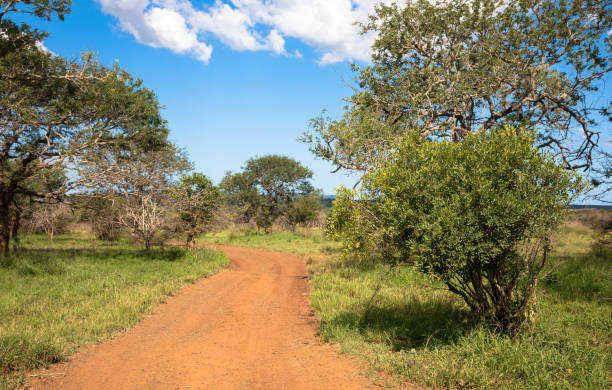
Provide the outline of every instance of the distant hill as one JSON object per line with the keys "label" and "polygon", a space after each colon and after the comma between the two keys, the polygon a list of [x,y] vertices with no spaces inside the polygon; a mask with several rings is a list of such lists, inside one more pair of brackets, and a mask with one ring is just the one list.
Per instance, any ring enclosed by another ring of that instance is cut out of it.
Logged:
{"label": "distant hill", "polygon": [[612,210],[612,205],[571,205],[571,208],[576,209],[599,209]]}
{"label": "distant hill", "polygon": [[332,207],[332,203],[335,198],[335,195],[324,195],[322,199],[322,202],[324,206],[324,208],[330,208]]}

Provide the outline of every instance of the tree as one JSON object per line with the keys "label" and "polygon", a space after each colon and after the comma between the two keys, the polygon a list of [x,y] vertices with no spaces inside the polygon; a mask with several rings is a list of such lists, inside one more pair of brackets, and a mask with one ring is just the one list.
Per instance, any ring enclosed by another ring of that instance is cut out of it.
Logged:
{"label": "tree", "polygon": [[166,140],[161,141],[156,137],[152,139],[145,136],[129,142],[124,141],[87,155],[78,169],[83,173],[87,172],[96,184],[91,195],[109,199],[114,203],[118,223],[131,231],[133,235],[143,241],[148,251],[154,236],[165,226],[169,192],[176,177],[192,168],[184,152]]}
{"label": "tree", "polygon": [[355,192],[343,189],[335,201],[328,228],[332,237],[342,240],[347,254],[369,257],[374,252],[383,260],[392,264],[415,264],[424,272],[445,284],[448,290],[462,297],[476,317],[484,321],[500,332],[515,335],[528,316],[540,272],[545,264],[550,244],[550,233],[563,221],[568,204],[584,187],[579,175],[562,167],[552,156],[536,150],[536,133],[518,128],[507,128],[476,135],[466,135],[462,143],[428,141],[415,135],[406,138],[390,158],[365,177],[363,187],[355,199]]}
{"label": "tree", "polygon": [[220,187],[229,201],[241,206],[250,217],[255,219],[258,227],[263,227],[265,231],[271,226],[273,221],[282,215],[286,206],[298,199],[313,193],[314,188],[310,182],[313,172],[295,160],[288,157],[276,155],[268,155],[262,157],[249,159],[243,168],[243,172],[235,174],[229,173],[222,180]]}
{"label": "tree", "polygon": [[227,172],[219,185],[226,202],[230,208],[234,209],[239,222],[247,223],[255,217],[264,202],[263,194],[262,196],[256,187],[252,176],[245,172],[233,173]]}
{"label": "tree", "polygon": [[363,33],[374,32],[378,34],[373,47],[372,65],[361,68],[354,66],[358,85],[341,120],[331,120],[323,115],[311,121],[311,130],[301,139],[310,144],[314,154],[335,164],[339,168],[366,171],[374,166],[377,158],[393,151],[406,133],[413,132],[428,138],[447,138],[457,142],[474,133],[482,133],[504,124],[520,124],[537,130],[537,148],[555,150],[568,168],[587,169],[592,166],[599,137],[595,122],[598,114],[610,118],[610,109],[599,103],[594,93],[611,69],[612,41],[612,3],[607,0],[465,0],[446,2],[415,0],[401,5],[379,5],[363,29]]}
{"label": "tree", "polygon": [[323,207],[322,200],[322,194],[319,192],[316,192],[300,198],[288,205],[284,213],[286,220],[292,231],[294,231],[298,225],[305,225],[312,221],[316,220]]}
{"label": "tree", "polygon": [[65,15],[70,12],[69,7],[73,1],[69,0],[0,0],[0,20],[7,14],[13,12],[23,13],[33,15],[50,21],[52,16],[55,14],[60,20],[64,20]]}
{"label": "tree", "polygon": [[[66,193],[83,185],[92,186],[93,177],[79,174],[83,158],[87,154],[121,140],[129,139],[143,132],[164,137],[168,134],[159,112],[160,107],[153,92],[142,87],[142,82],[133,78],[126,72],[117,67],[107,68],[96,62],[91,55],[85,54],[80,61],[65,60],[41,50],[40,45],[46,34],[31,29],[26,25],[18,25],[5,17],[12,12],[27,13],[48,19],[55,14],[61,19],[69,10],[70,1],[37,1],[14,0],[0,2],[0,251],[8,253],[12,227],[19,218],[17,202],[24,197],[41,201],[54,199],[61,200]],[[69,172],[61,186],[52,191],[41,191],[33,188],[28,184],[41,181],[49,172],[59,170]]]}
{"label": "tree", "polygon": [[211,181],[203,174],[199,173],[193,173],[191,174],[182,176],[179,182],[171,190],[171,197],[174,203],[174,207],[178,211],[183,230],[187,236],[186,246],[190,249],[195,248],[195,244],[196,236],[206,231],[214,218],[214,211],[219,207],[221,195],[219,189],[213,185]]}
{"label": "tree", "polygon": [[65,231],[70,221],[70,209],[64,204],[55,204],[46,203],[37,205],[33,208],[31,217],[30,218],[30,229],[42,232],[45,232],[52,242],[56,233],[61,233]]}
{"label": "tree", "polygon": [[94,196],[83,199],[78,203],[77,207],[81,209],[81,220],[89,224],[94,235],[101,240],[114,240],[118,238],[122,227],[118,220],[118,216],[117,209],[114,198],[109,196]]}

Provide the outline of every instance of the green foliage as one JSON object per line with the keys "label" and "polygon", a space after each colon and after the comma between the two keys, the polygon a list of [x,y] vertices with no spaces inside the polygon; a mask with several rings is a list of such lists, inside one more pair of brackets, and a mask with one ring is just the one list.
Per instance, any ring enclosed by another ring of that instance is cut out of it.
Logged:
{"label": "green foliage", "polygon": [[329,230],[333,238],[343,239],[346,252],[366,257],[372,250],[385,261],[394,264],[417,264],[423,272],[443,282],[449,290],[461,296],[475,314],[501,332],[515,334],[527,318],[540,271],[545,263],[550,244],[549,233],[562,222],[569,202],[584,188],[579,176],[561,167],[552,157],[538,152],[534,146],[535,135],[520,128],[507,128],[478,135],[469,135],[460,143],[428,141],[417,137],[409,137],[399,147],[397,152],[377,169],[365,177],[362,191],[356,201],[349,191],[340,192],[329,220]]}
{"label": "green foliage", "polygon": [[228,172],[221,182],[220,186],[229,204],[239,209],[245,222],[254,219],[258,227],[268,230],[274,221],[285,213],[296,200],[310,195],[315,191],[311,183],[312,172],[297,161],[285,156],[269,155],[261,157],[249,159],[243,168],[242,172],[234,174]]}
{"label": "green foliage", "polygon": [[288,224],[294,231],[297,225],[305,225],[316,220],[323,207],[321,194],[317,192],[300,198],[288,205],[284,213]]}
{"label": "green foliage", "polygon": [[[142,82],[116,66],[106,67],[97,62],[91,54],[85,53],[80,60],[67,60],[43,51],[39,46],[46,35],[24,24],[19,25],[5,17],[12,13],[27,13],[48,19],[55,14],[61,19],[69,10],[70,0],[24,0],[20,1],[4,1],[0,7],[0,142],[2,146],[0,153],[0,223],[0,248],[4,253],[8,252],[12,226],[18,226],[21,202],[27,197],[40,201],[61,198],[68,192],[83,186],[88,189],[98,183],[99,175],[81,169],[93,157],[98,157],[103,149],[128,141],[141,143],[144,139],[166,143],[168,132],[155,94],[142,86]],[[58,173],[70,172],[52,186],[38,184]]]}
{"label": "green foliage", "polygon": [[187,245],[193,248],[195,245],[195,239],[197,235],[207,230],[214,217],[215,210],[219,207],[221,198],[220,192],[204,174],[195,172],[188,175],[182,176],[178,184],[171,188],[170,195],[179,214],[182,226],[182,230],[187,234]]}
{"label": "green foliage", "polygon": [[[385,265],[379,264],[369,267],[333,262],[315,272],[311,284],[311,303],[321,323],[320,332],[327,339],[341,344],[344,351],[358,357],[367,363],[373,376],[382,370],[381,383],[393,375],[395,383],[404,382],[435,388],[528,389],[600,389],[608,386],[612,364],[610,336],[612,329],[612,308],[606,300],[610,295],[612,272],[609,260],[610,252],[600,257],[588,252],[589,246],[587,241],[570,247],[566,253],[553,252],[550,257],[552,272],[538,287],[539,305],[537,322],[529,331],[512,339],[478,326],[456,296],[444,290],[442,283],[430,280],[414,267],[400,267],[390,273]],[[573,233],[564,231],[559,238],[562,242],[572,238]],[[590,232],[581,232],[579,237],[590,238]]]}
{"label": "green foliage", "polygon": [[16,12],[30,14],[50,21],[52,16],[55,14],[60,20],[64,20],[65,15],[70,12],[69,7],[73,1],[69,0],[0,0],[0,19],[10,12]]}

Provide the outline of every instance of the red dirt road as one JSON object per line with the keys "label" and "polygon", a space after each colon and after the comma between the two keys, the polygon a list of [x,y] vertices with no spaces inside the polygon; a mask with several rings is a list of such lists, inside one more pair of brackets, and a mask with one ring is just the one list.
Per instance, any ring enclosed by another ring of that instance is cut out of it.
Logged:
{"label": "red dirt road", "polygon": [[68,389],[83,390],[144,389],[359,389],[375,387],[361,375],[355,362],[343,355],[339,355],[330,345],[322,343],[315,337],[316,322],[308,302],[307,272],[302,260],[296,257],[276,252],[242,248],[220,247],[232,262],[232,268],[187,287],[139,324],[111,341],[89,348],[69,361],[38,372],[31,384],[32,389]]}

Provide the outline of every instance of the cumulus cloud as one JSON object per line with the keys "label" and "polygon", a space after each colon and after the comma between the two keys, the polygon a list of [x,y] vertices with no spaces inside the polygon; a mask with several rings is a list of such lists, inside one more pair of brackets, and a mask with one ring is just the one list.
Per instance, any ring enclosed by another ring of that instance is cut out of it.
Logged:
{"label": "cumulus cloud", "polygon": [[323,65],[348,60],[368,61],[370,48],[375,38],[372,34],[360,35],[356,22],[364,22],[380,0],[218,0],[212,5],[196,8],[191,0],[98,0],[104,12],[118,18],[118,27],[134,36],[138,41],[149,46],[167,48],[179,54],[189,54],[206,63],[211,57],[213,46],[206,41],[213,37],[234,50],[243,51],[262,50],[302,59],[302,55],[297,49],[287,50],[285,38],[293,38],[313,47],[320,55],[318,62]]}

